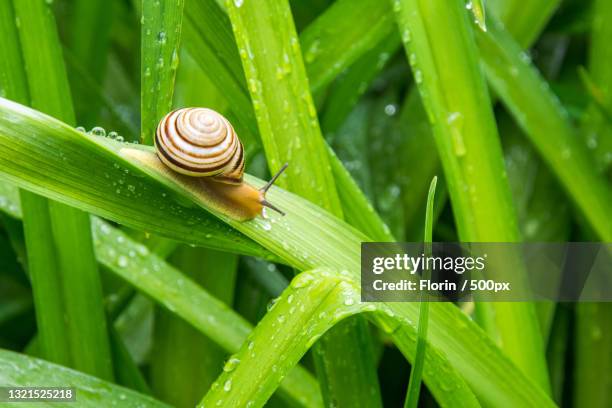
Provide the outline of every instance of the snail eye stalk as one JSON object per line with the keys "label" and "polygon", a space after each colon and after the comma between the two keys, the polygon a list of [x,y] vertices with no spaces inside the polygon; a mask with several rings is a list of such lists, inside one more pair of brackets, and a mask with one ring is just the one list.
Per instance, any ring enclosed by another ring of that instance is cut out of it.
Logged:
{"label": "snail eye stalk", "polygon": [[267,184],[260,189],[260,193],[261,191],[264,196],[269,189],[275,182],[278,178],[285,170],[288,167],[288,163],[285,163],[277,173],[269,180]]}
{"label": "snail eye stalk", "polygon": [[281,210],[277,207],[272,204],[266,200],[264,199],[263,198],[260,202],[263,206],[271,209],[277,212],[283,216],[287,215],[286,214],[286,213]]}
{"label": "snail eye stalk", "polygon": [[262,196],[260,203],[265,207],[267,207],[277,212],[283,216],[287,215],[283,211],[278,208],[265,199],[265,195],[270,188],[275,182],[278,178],[285,170],[288,166],[288,163],[285,163],[281,168],[271,179],[268,183],[259,190]]}

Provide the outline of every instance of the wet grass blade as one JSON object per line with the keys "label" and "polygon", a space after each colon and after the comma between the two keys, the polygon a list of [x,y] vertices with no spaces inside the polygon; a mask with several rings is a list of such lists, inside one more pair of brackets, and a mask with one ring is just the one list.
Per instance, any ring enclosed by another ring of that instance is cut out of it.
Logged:
{"label": "wet grass blade", "polygon": [[[230,360],[236,362],[226,368],[217,381],[218,385],[210,390],[200,404],[200,407],[214,405],[226,407],[245,406],[262,407],[285,374],[314,343],[333,327],[342,327],[350,321],[344,319],[357,314],[384,315],[388,318],[388,311],[383,304],[363,303],[359,301],[359,289],[354,281],[333,271],[319,269],[301,273],[293,279],[290,285],[277,300],[274,305],[251,334],[248,340]],[[463,381],[442,357],[433,352],[428,356],[430,365],[449,374],[448,380],[453,382],[453,391],[438,393],[438,387],[432,386],[439,403],[444,406],[479,407],[479,403]]]}
{"label": "wet grass blade", "polygon": [[179,61],[179,46],[181,34],[184,0],[144,0],[142,4],[141,35],[141,141],[145,144],[152,144],[155,131],[157,124],[162,117],[170,111],[171,107],[175,76]]}
{"label": "wet grass blade", "polygon": [[[321,133],[294,24],[288,1],[274,1],[237,3],[227,2],[228,13],[233,27],[256,116],[269,168],[273,174],[286,162],[291,164],[279,181],[280,185],[327,210],[338,217],[342,217],[342,208],[331,169],[327,148]],[[316,364],[324,398],[328,404],[352,406],[363,404],[370,406],[381,405],[372,349],[365,321],[355,322],[352,330],[333,330],[317,345]],[[359,337],[356,332],[361,327],[367,333]],[[350,370],[345,369],[346,361],[353,361]]]}
{"label": "wet grass blade", "polygon": [[[23,201],[23,209],[28,219],[27,235],[28,245],[28,273],[33,286],[33,297],[37,315],[37,327],[40,334],[42,351],[48,360],[69,365],[71,360],[64,334],[63,312],[61,283],[56,265],[56,256],[52,246],[46,244],[53,240],[47,200],[26,191],[8,196],[8,200],[14,199],[14,205],[7,205],[10,214],[21,214],[21,207],[19,201]],[[22,103],[29,103],[29,91],[23,65],[21,46],[15,22],[16,18],[12,2],[1,2],[0,7],[0,21],[4,42],[0,50],[3,54],[0,59],[2,66],[0,87],[6,96]],[[19,199],[20,194],[23,200]]]}
{"label": "wet grass blade", "polygon": [[[334,79],[347,68],[372,49],[379,47],[382,41],[395,34],[392,15],[385,13],[386,8],[376,5],[379,0],[367,0],[356,2],[352,0],[341,0],[334,3],[329,7],[301,33],[300,40],[312,93],[316,96]],[[370,60],[371,65],[376,66],[376,62]]]}
{"label": "wet grass blade", "polygon": [[502,1],[490,1],[494,13],[504,23],[506,30],[511,33],[515,41],[523,48],[528,48],[540,34],[542,29],[559,6],[562,0],[538,0],[527,3],[516,0],[506,0]]}
{"label": "wet grass blade", "polygon": [[109,339],[111,347],[114,371],[117,384],[127,387],[144,394],[151,394],[151,391],[142,373],[139,369],[126,347],[121,337],[114,327],[109,327]]}
{"label": "wet grass blade", "polygon": [[[427,343],[427,337],[429,313],[429,302],[427,298],[427,291],[421,297],[419,309],[419,317],[417,327],[417,340],[415,357],[413,362],[404,408],[416,408],[418,404]],[[425,256],[431,256],[431,245],[432,241],[434,200],[437,181],[437,177],[434,177],[430,185],[426,207],[424,235],[424,240]],[[429,280],[430,272],[426,270],[424,273],[425,278]]]}
{"label": "wet grass blade", "polygon": [[590,79],[591,86],[586,89],[591,89],[591,94],[597,94],[588,108],[581,123],[583,132],[588,146],[592,149],[601,170],[609,175],[612,167],[612,116],[612,75],[609,68],[609,63],[612,59],[612,54],[608,43],[612,28],[606,22],[612,14],[612,7],[609,2],[598,0],[592,6],[593,19],[590,38],[591,42],[588,57],[588,71],[585,76]]}
{"label": "wet grass blade", "polygon": [[466,7],[471,10],[474,17],[475,22],[482,31],[487,31],[485,13],[484,0],[472,0],[467,3]]}
{"label": "wet grass blade", "polygon": [[[156,357],[150,364],[151,381],[156,394],[161,399],[179,407],[193,407],[207,391],[222,368],[226,355],[225,351],[195,328],[171,312],[158,308],[156,311],[153,353]],[[237,255],[199,248],[193,248],[183,245],[172,254],[170,261],[181,271],[213,296],[231,307],[236,277]],[[184,381],[186,375],[193,380]]]}
{"label": "wet grass blade", "polygon": [[381,71],[389,59],[399,48],[401,44],[398,33],[394,31],[381,41],[376,44],[369,50],[358,58],[352,65],[339,75],[336,81],[329,87],[322,112],[321,127],[326,134],[336,132],[352,110],[360,97],[367,91],[369,85]]}
{"label": "wet grass blade", "polygon": [[[93,252],[88,214],[55,202],[49,202],[30,193],[23,193],[21,197],[25,214],[25,231],[31,275],[37,312],[37,321],[41,324],[43,352],[52,359],[106,379],[113,379],[112,365],[104,315],[101,285]],[[53,16],[48,4],[36,1],[14,2],[16,16],[19,20],[19,34],[30,99],[33,106],[70,122],[75,121],[58,37]]]}
{"label": "wet grass blade", "polygon": [[[491,103],[479,65],[477,51],[464,5],[458,0],[445,5],[440,1],[401,0],[394,3],[398,24],[413,74],[430,121],[433,125],[435,139],[448,187],[460,240],[468,242],[515,242],[520,239],[514,207],[506,178],[502,153],[493,114]],[[526,373],[545,389],[549,389],[542,340],[533,305],[528,303],[498,303],[488,305],[482,304],[479,309],[487,317],[485,326],[494,337],[498,335],[505,351]],[[520,329],[523,339],[517,339],[516,334]],[[453,32],[445,32],[445,26]],[[450,95],[448,89],[454,90]]]}
{"label": "wet grass blade", "polygon": [[[576,306],[576,326],[573,332],[575,341],[574,372],[574,403],[598,407],[602,407],[609,403],[612,396],[609,385],[612,380],[609,368],[612,363],[612,322],[610,318],[612,311],[612,303],[581,303]],[[588,72],[585,76],[589,78],[592,87],[599,91],[599,102],[594,101],[588,108],[581,124],[581,131],[597,162],[599,170],[609,175],[612,162],[612,123],[606,114],[612,107],[612,71],[610,67],[612,56],[609,43],[612,26],[608,22],[612,15],[612,3],[606,1],[598,0],[593,3],[593,22],[589,55]],[[610,235],[600,236],[601,240],[610,242]]]}
{"label": "wet grass blade", "polygon": [[[402,155],[404,159],[400,161],[401,169],[400,173],[411,174],[410,180],[402,192],[401,198],[403,204],[405,221],[408,229],[407,236],[407,241],[416,241],[420,240],[424,232],[422,220],[426,210],[426,201],[419,205],[427,195],[428,183],[433,175],[441,172],[440,161],[430,125],[417,88],[413,87],[405,98],[403,105],[400,110],[398,122],[399,131],[404,139]],[[441,204],[441,197],[439,193],[437,202]]]}
{"label": "wet grass blade", "polygon": [[[77,0],[70,3],[70,18],[68,26],[69,35],[68,47],[76,62],[96,84],[102,83],[107,67],[107,58],[109,49],[111,24],[113,20],[113,6],[102,0]],[[81,102],[74,106],[78,123],[89,129],[96,126],[101,102],[96,96],[96,89],[86,82],[80,81],[72,76],[70,76],[73,99]]]}
{"label": "wet grass blade", "polygon": [[[167,407],[169,406],[154,399],[136,392],[65,367],[9,351],[0,349],[0,380],[3,384],[20,387],[42,386],[47,387],[53,386],[58,387],[74,387],[76,394],[76,399],[80,407],[95,407],[116,405],[128,408],[131,407],[135,408],[144,406],[151,407]],[[75,407],[75,401],[68,402],[53,402],[54,407]]]}

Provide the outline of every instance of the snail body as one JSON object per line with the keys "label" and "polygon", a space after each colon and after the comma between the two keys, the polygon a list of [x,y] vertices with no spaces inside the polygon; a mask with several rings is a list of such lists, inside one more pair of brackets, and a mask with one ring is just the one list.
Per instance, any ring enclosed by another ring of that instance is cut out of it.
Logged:
{"label": "snail body", "polygon": [[198,178],[202,193],[227,215],[236,220],[248,220],[262,214],[265,206],[285,215],[285,214],[265,199],[265,194],[287,165],[286,163],[281,169],[263,188],[257,189],[245,182],[243,176],[245,163],[243,146],[232,126],[226,118],[213,110],[205,108],[182,108],[169,113],[159,122],[154,140],[157,156],[167,167],[180,174]]}

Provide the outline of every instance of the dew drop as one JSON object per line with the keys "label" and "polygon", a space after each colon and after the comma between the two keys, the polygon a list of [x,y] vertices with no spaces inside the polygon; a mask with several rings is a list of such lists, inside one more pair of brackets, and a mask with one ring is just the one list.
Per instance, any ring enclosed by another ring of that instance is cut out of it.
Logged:
{"label": "dew drop", "polygon": [[235,357],[230,357],[223,367],[223,371],[227,372],[231,372],[234,371],[239,364],[241,360]]}
{"label": "dew drop", "polygon": [[106,136],[106,132],[104,128],[97,126],[93,128],[92,128],[90,132],[92,135],[105,137]]}
{"label": "dew drop", "polygon": [[454,152],[456,156],[461,157],[466,154],[466,150],[465,145],[463,139],[463,115],[458,112],[454,112],[449,114],[447,118],[447,122],[450,127]]}
{"label": "dew drop", "polygon": [[120,255],[118,259],[118,266],[122,268],[124,268],[128,266],[128,259],[124,255]]}
{"label": "dew drop", "polygon": [[304,288],[308,286],[313,282],[314,278],[310,274],[306,273],[302,273],[293,279],[291,283],[291,287],[295,289],[297,289]]}
{"label": "dew drop", "polygon": [[421,84],[423,80],[423,76],[422,71],[417,69],[414,73],[414,77],[415,81],[417,84]]}
{"label": "dew drop", "polygon": [[317,57],[319,53],[320,40],[318,39],[313,41],[311,45],[309,46],[307,51],[305,55],[305,59],[308,63],[312,63]]}
{"label": "dew drop", "polygon": [[393,116],[396,114],[397,110],[397,108],[395,104],[387,104],[384,108],[384,110],[385,114],[389,116]]}
{"label": "dew drop", "polygon": [[409,43],[411,40],[411,33],[409,29],[406,29],[402,31],[402,39],[404,43]]}

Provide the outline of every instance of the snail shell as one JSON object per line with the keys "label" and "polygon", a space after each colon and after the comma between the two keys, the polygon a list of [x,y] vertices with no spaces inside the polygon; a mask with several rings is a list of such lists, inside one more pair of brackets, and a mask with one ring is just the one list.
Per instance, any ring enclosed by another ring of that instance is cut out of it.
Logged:
{"label": "snail shell", "polygon": [[245,163],[243,146],[228,120],[220,114],[208,108],[183,108],[171,112],[162,119],[157,128],[155,139],[155,145],[158,157],[167,167],[183,175],[196,177],[199,193],[202,198],[218,211],[234,219],[241,221],[249,220],[263,213],[263,208],[268,207],[284,215],[282,211],[266,200],[265,196],[267,191],[287,166],[286,163],[280,170],[263,188],[257,189],[242,181]]}
{"label": "snail shell", "polygon": [[242,181],[245,163],[243,146],[228,120],[220,114],[210,109],[204,108],[182,108],[169,113],[161,121],[156,131],[155,144],[160,159],[168,166],[179,173],[197,177],[212,177],[217,181],[232,184],[240,184]]}

